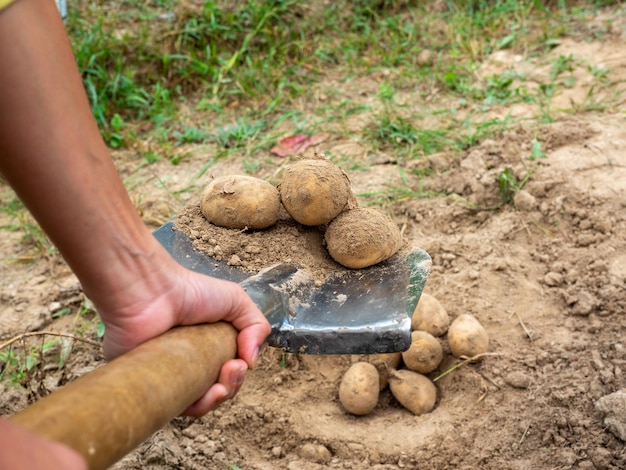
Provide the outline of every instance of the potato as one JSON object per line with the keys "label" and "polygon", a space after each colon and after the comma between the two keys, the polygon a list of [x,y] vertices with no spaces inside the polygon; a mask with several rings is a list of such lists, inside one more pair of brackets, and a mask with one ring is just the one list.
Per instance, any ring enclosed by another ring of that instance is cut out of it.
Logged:
{"label": "potato", "polygon": [[373,208],[356,208],[345,211],[338,216],[328,225],[325,235],[325,239],[328,251],[334,260],[346,267],[355,269],[367,267],[383,261],[395,254],[402,247],[403,241],[402,236],[398,227],[388,216]]}
{"label": "potato", "polygon": [[415,330],[425,331],[434,336],[442,336],[447,332],[450,322],[449,316],[446,310],[443,306],[434,296],[424,293],[422,293],[412,317],[412,329]]}
{"label": "potato", "polygon": [[345,209],[351,200],[356,201],[353,194],[348,177],[341,168],[324,158],[320,158],[301,160],[285,168],[279,188],[280,197],[283,205],[292,218],[301,224],[309,226],[324,225],[328,223]]}
{"label": "potato", "polygon": [[381,391],[388,386],[389,371],[398,368],[402,359],[402,352],[397,352],[395,353],[375,354],[369,356],[367,360],[377,368],[379,375],[380,389]]}
{"label": "potato", "polygon": [[430,412],[434,407],[437,399],[437,389],[433,382],[425,376],[413,371],[405,369],[401,369],[392,372],[389,379],[389,384],[392,394],[401,405],[416,415],[419,415]]}
{"label": "potato", "polygon": [[375,408],[378,402],[379,394],[379,375],[376,367],[368,362],[356,362],[347,370],[343,377],[339,387],[339,397],[340,401],[347,412],[356,415],[367,415]]}
{"label": "potato", "polygon": [[408,350],[402,352],[402,358],[406,367],[409,369],[422,374],[427,374],[435,370],[439,365],[443,358],[443,350],[439,340],[429,333],[424,331],[413,331],[411,337],[411,344]]}
{"label": "potato", "polygon": [[214,179],[205,189],[202,195],[200,204],[202,213],[209,222],[218,226],[233,229],[249,229],[253,230],[266,228],[278,222],[280,207],[280,199],[278,189],[268,182],[254,177],[242,175],[229,175]]}
{"label": "potato", "polygon": [[475,317],[469,314],[462,314],[453,320],[448,330],[448,340],[451,352],[454,356],[458,358],[462,356],[473,357],[488,351],[489,341],[488,335],[485,329]]}

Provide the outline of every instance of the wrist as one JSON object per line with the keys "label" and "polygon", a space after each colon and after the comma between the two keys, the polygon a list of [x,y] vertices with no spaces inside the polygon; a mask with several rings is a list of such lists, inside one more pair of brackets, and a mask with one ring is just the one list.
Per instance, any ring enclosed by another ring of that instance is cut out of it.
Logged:
{"label": "wrist", "polygon": [[[147,228],[143,226],[137,230],[130,230],[128,226],[120,226],[121,230],[103,237],[101,248],[91,252],[98,258],[90,260],[91,266],[81,264],[81,268],[74,267],[85,293],[92,301],[105,321],[108,320],[109,314],[133,307],[132,303],[140,303],[164,293],[171,281],[170,275],[179,267],[160,244],[155,239]],[[98,267],[93,270],[93,265]]]}

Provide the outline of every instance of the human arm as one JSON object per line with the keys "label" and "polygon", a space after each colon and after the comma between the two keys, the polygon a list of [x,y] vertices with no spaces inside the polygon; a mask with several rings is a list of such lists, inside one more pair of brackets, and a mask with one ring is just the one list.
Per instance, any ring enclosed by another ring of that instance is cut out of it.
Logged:
{"label": "human arm", "polygon": [[238,358],[223,364],[218,382],[186,412],[197,417],[238,392],[247,369],[253,366],[261,344],[269,332],[267,321],[239,285],[193,273],[180,267],[158,243],[139,217],[114,166],[107,148],[94,121],[63,24],[52,0],[18,0],[0,15],[0,170],[77,275],[87,296],[92,300],[106,327],[104,346],[107,357],[112,358],[177,325],[185,325],[225,320],[238,329]]}

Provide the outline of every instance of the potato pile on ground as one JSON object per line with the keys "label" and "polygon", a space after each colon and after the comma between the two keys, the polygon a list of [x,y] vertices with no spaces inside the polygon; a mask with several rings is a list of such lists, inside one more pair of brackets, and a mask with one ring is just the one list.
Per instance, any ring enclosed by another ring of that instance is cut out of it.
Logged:
{"label": "potato pile on ground", "polygon": [[286,167],[283,172],[281,182],[277,187],[263,180],[249,176],[233,175],[217,178],[206,187],[200,201],[201,212],[208,222],[217,226],[232,229],[262,230],[276,224],[279,219],[281,205],[296,222],[306,226],[324,226],[324,240],[328,253],[338,264],[353,269],[365,268],[384,261],[399,251],[403,244],[402,233],[390,217],[373,208],[359,208],[346,173],[322,155],[315,154],[315,158],[300,160]]}
{"label": "potato pile on ground", "polygon": [[339,399],[346,412],[356,415],[364,415],[374,411],[380,392],[388,386],[393,396],[402,406],[417,416],[434,410],[437,399],[437,389],[430,377],[439,368],[444,358],[443,341],[447,341],[452,355],[458,359],[475,358],[488,351],[489,341],[487,331],[473,315],[461,314],[451,322],[447,311],[434,296],[423,292],[412,317],[412,345],[404,352],[366,356],[363,360],[354,363],[345,374],[339,386]]}

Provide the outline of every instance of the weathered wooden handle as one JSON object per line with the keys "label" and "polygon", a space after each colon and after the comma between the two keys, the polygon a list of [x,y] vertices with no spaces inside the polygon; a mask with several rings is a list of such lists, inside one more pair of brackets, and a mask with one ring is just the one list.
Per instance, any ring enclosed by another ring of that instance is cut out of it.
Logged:
{"label": "weathered wooden handle", "polygon": [[127,454],[197,400],[217,379],[221,365],[227,360],[236,357],[236,331],[229,323],[220,323],[176,328],[139,346],[135,349],[73,382],[14,415],[9,420],[41,436],[63,443],[83,455],[91,469],[105,469]]}

